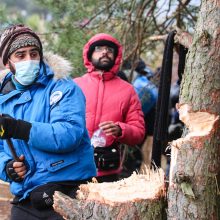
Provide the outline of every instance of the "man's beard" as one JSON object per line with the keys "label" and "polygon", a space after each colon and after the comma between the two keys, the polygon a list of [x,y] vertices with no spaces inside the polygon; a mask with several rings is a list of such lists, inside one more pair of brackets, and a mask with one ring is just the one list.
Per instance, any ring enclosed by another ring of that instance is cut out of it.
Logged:
{"label": "man's beard", "polygon": [[[94,67],[99,70],[109,71],[114,65],[114,60],[110,59],[109,57],[105,56],[106,57],[102,57],[98,59],[96,59],[92,58],[91,60]],[[104,58],[109,60],[107,61],[104,62],[102,59]]]}

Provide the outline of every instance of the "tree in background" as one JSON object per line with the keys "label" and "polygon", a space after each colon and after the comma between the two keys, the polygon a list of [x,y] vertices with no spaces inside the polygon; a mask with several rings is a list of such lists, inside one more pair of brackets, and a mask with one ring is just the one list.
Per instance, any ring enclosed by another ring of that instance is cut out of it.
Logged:
{"label": "tree in background", "polygon": [[142,56],[154,69],[161,64],[161,57],[163,48],[163,44],[154,41],[160,39],[164,40],[168,32],[176,26],[190,32],[193,27],[196,20],[197,7],[190,4],[190,0],[175,1],[171,0],[119,0],[71,0],[65,1],[59,0],[55,1],[51,0],[34,0],[41,5],[46,7],[52,14],[52,19],[48,24],[47,29],[49,34],[44,35],[49,42],[48,46],[53,50],[62,54],[72,61],[75,68],[74,75],[79,75],[85,72],[82,63],[82,50],[83,46],[91,36],[98,32],[104,32],[112,34],[121,41],[124,47],[124,63],[128,62],[131,63],[131,70],[135,69],[136,62],[134,62]]}
{"label": "tree in background", "polygon": [[6,0],[2,0],[0,6],[1,14],[0,12],[1,27],[8,23],[17,23],[21,22],[31,26],[36,31],[45,39],[45,47],[49,50],[64,56],[72,62],[75,69],[73,73],[74,76],[83,74],[85,70],[82,61],[82,49],[84,45],[91,36],[98,32],[105,32],[113,35],[120,40],[124,47],[124,54],[123,63],[130,63],[131,72],[130,80],[137,63],[135,61],[141,57],[154,69],[161,65],[161,61],[164,47],[163,43],[166,38],[166,34],[174,28],[179,27],[186,31],[193,31],[194,24],[196,20],[196,15],[198,10],[198,6],[193,6],[190,0],[158,0],[90,0],[69,0],[65,1],[59,0],[34,0],[30,1],[26,0],[20,1]]}

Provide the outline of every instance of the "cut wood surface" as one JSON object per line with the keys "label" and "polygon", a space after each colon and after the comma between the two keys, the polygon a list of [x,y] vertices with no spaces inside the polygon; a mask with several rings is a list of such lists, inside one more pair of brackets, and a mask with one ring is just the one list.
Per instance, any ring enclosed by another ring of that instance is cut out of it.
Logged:
{"label": "cut wood surface", "polygon": [[165,186],[164,181],[164,173],[162,169],[154,171],[146,169],[144,174],[139,174],[133,173],[130,177],[116,182],[104,183],[97,183],[93,182],[80,185],[80,188],[77,193],[77,198],[73,199],[59,192],[55,192],[54,197],[54,209],[66,219],[71,220],[80,220],[89,219],[98,220],[107,219],[112,220],[116,219],[119,220],[124,219],[139,220],[163,219],[164,209]]}

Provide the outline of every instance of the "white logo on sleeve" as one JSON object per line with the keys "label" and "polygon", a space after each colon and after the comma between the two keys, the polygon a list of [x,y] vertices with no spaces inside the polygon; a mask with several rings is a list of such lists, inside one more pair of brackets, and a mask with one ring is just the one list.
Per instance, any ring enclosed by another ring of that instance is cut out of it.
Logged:
{"label": "white logo on sleeve", "polygon": [[64,94],[60,91],[56,91],[52,93],[50,97],[50,105],[56,104],[56,103],[60,101],[63,95]]}
{"label": "white logo on sleeve", "polygon": [[43,194],[43,198],[48,198],[49,197],[46,193],[45,191]]}

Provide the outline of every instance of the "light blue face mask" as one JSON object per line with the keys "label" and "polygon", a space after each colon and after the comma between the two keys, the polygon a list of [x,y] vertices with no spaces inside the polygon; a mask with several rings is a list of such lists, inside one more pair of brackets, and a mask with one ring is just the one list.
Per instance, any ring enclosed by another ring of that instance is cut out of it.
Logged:
{"label": "light blue face mask", "polygon": [[38,60],[26,60],[28,61],[23,61],[15,63],[14,62],[15,68],[15,77],[16,81],[17,81],[22,85],[26,86],[30,85],[34,82],[37,77],[39,73],[40,67],[40,61]]}

